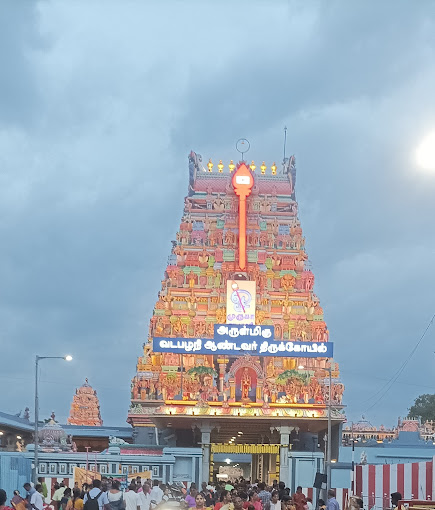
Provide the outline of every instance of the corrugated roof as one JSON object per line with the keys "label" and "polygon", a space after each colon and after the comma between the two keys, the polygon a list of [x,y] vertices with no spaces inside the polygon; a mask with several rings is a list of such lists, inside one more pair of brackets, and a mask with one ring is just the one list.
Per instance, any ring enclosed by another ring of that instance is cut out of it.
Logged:
{"label": "corrugated roof", "polygon": [[[131,439],[133,434],[133,428],[131,427],[101,426],[103,427],[93,426],[61,425],[66,434],[78,437],[105,437],[114,436],[120,438],[126,438]],[[15,428],[18,430],[33,432],[34,428],[34,423],[22,418],[2,412],[0,412],[0,426],[6,426]]]}
{"label": "corrugated roof", "polygon": [[67,425],[62,425],[63,428],[67,435],[71,435],[77,437],[105,437],[114,436],[120,438],[127,438],[131,439],[133,436],[133,427],[109,427],[89,426]]}
{"label": "corrugated roof", "polygon": [[29,431],[33,431],[34,425],[30,421],[20,417],[12,415],[2,412],[0,412],[0,425],[12,427],[22,430]]}

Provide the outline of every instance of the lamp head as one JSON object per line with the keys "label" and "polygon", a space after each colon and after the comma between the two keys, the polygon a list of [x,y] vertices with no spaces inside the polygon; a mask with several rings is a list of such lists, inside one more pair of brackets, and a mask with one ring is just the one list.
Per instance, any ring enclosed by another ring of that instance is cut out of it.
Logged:
{"label": "lamp head", "polygon": [[64,358],[65,361],[72,361],[73,359],[74,358],[70,355],[66,355]]}

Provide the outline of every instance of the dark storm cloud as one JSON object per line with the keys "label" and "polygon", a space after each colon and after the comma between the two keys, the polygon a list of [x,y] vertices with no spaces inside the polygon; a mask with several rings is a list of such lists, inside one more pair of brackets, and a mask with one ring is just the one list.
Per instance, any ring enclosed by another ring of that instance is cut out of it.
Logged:
{"label": "dark storm cloud", "polygon": [[[42,415],[55,411],[65,421],[74,389],[88,376],[99,394],[106,423],[121,424],[126,417],[130,385],[169,252],[180,219],[187,182],[187,154],[192,148],[208,159],[236,159],[234,141],[246,135],[253,145],[248,157],[270,163],[282,157],[282,128],[288,125],[288,152],[297,154],[297,193],[310,262],[316,275],[316,291],[321,300],[342,371],[350,419],[355,419],[377,399],[371,398],[406,357],[433,312],[432,290],[435,279],[430,269],[435,249],[432,231],[434,178],[418,171],[411,157],[418,139],[435,124],[434,7],[433,2],[346,2],[209,4],[192,2],[190,8],[169,2],[153,6],[134,3],[121,7],[114,1],[100,5],[81,2],[2,3],[2,7],[15,30],[7,24],[0,31],[0,57],[11,72],[0,84],[1,119],[0,142],[0,339],[5,360],[0,381],[13,383],[14,392],[0,395],[0,408],[14,413],[32,402],[32,362],[34,355],[73,353],[76,360],[70,364],[46,362],[42,367]],[[433,332],[410,363],[414,380],[405,377],[370,414],[371,421],[391,424],[428,385],[423,374],[431,370],[434,359],[430,348]]]}
{"label": "dark storm cloud", "polygon": [[0,126],[17,124],[23,127],[34,119],[40,98],[39,92],[35,78],[35,65],[34,54],[46,45],[47,41],[40,35],[38,27],[39,22],[36,2],[31,1],[23,2],[17,2],[13,0],[5,0],[0,3],[0,61],[2,70],[0,81]]}
{"label": "dark storm cloud", "polygon": [[[255,133],[264,131],[264,119],[270,122],[282,122],[300,112],[311,112],[318,108],[365,98],[372,102],[377,101],[416,76],[434,55],[433,32],[435,25],[435,5],[429,1],[416,3],[412,10],[408,1],[395,2],[393,9],[390,2],[339,2],[319,2],[317,11],[298,2],[290,2],[279,27],[273,27],[263,36],[252,33],[253,45],[240,52],[235,51],[225,70],[218,68],[198,81],[193,79],[186,103],[186,121],[179,136],[185,139],[194,139],[207,146],[226,141],[229,129],[233,137],[246,130],[246,124]],[[216,126],[226,125],[227,129],[216,129],[213,137],[196,122],[186,122],[194,112],[199,112]],[[299,15],[307,15],[307,10],[311,15],[305,32],[295,28],[301,20]],[[273,7],[265,15],[265,24],[271,21],[277,13]]]}

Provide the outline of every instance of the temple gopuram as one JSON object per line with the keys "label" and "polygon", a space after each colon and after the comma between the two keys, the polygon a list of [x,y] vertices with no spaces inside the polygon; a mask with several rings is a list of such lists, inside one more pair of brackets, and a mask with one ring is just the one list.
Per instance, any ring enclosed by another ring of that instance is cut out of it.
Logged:
{"label": "temple gopuram", "polygon": [[342,424],[345,420],[342,402],[344,387],[339,378],[339,366],[332,360],[333,351],[319,298],[314,291],[314,275],[307,265],[308,259],[295,196],[296,169],[294,156],[285,159],[280,169],[274,164],[268,169],[264,161],[258,169],[254,162],[203,164],[202,157],[192,151],[189,156],[189,183],[179,230],[174,240],[143,348],[131,386],[131,404],[127,420],[135,427],[139,444],[153,426],[172,438],[173,446],[202,448],[201,480],[214,480],[222,464],[233,460],[247,469],[244,476],[266,480],[281,479],[293,487],[294,481],[289,480],[295,464],[306,457],[312,460],[314,472],[321,470],[325,448],[328,412],[332,422],[332,458],[337,458]]}
{"label": "temple gopuram", "polygon": [[76,393],[73,397],[73,401],[71,405],[70,414],[67,422],[69,425],[90,426],[100,427],[104,424],[101,418],[99,401],[96,392],[89,384],[87,377],[84,384],[81,387],[76,389]]}

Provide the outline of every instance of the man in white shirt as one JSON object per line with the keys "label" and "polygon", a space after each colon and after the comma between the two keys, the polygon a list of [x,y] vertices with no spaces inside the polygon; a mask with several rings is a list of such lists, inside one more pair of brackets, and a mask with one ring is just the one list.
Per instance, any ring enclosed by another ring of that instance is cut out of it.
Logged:
{"label": "man in white shirt", "polygon": [[42,486],[43,485],[39,484],[38,483],[35,487],[35,491],[32,495],[30,501],[30,505],[33,510],[43,510]]}
{"label": "man in white shirt", "polygon": [[92,483],[93,487],[84,497],[83,503],[86,504],[88,498],[94,499],[98,497],[99,510],[109,510],[109,502],[108,498],[107,493],[102,491],[101,486],[101,480],[94,479]]}
{"label": "man in white shirt", "polygon": [[155,501],[156,506],[157,505],[162,501],[163,495],[163,491],[159,486],[159,482],[158,480],[154,480],[153,485],[153,487],[151,491],[150,496],[151,501]]}
{"label": "man in white shirt", "polygon": [[141,510],[141,500],[140,495],[136,493],[137,488],[135,484],[130,484],[129,486],[129,490],[124,493],[125,510]]}
{"label": "man in white shirt", "polygon": [[150,484],[146,482],[147,483],[144,483],[142,492],[139,493],[141,510],[150,510],[151,495],[150,493],[151,489]]}

